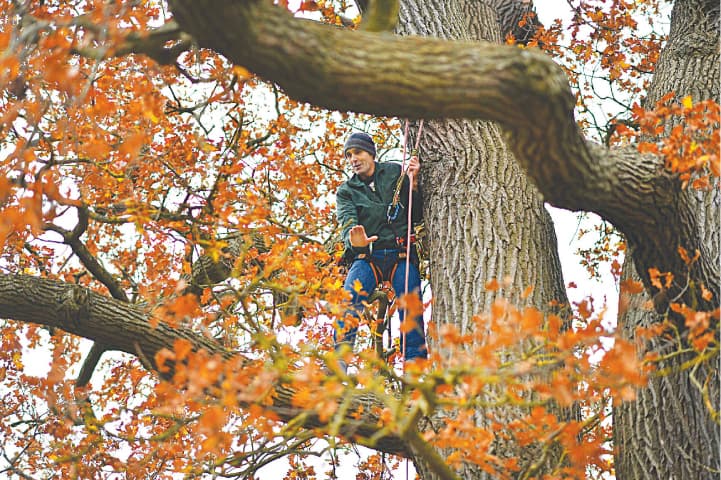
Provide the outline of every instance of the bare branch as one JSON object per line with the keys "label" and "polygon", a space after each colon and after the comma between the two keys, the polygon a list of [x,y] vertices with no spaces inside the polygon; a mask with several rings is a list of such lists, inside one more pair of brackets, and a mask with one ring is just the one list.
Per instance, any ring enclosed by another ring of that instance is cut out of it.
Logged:
{"label": "bare branch", "polygon": [[[90,58],[99,60],[105,58],[109,55],[116,56],[121,56],[133,53],[146,55],[162,65],[169,65],[174,64],[179,54],[189,49],[192,44],[190,36],[180,30],[176,22],[171,21],[150,32],[132,32],[128,34],[123,42],[110,51],[105,47],[82,47],[75,49],[74,53]],[[87,28],[93,25],[82,24]]]}

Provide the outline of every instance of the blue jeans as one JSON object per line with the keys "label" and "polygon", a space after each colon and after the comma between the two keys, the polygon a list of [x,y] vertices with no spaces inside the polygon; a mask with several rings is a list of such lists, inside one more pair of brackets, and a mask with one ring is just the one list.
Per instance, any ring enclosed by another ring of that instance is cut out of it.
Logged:
{"label": "blue jeans", "polygon": [[[344,287],[352,296],[351,308],[345,313],[358,319],[363,309],[362,302],[376,289],[377,285],[371,266],[366,259],[355,259],[352,264],[345,281]],[[391,285],[397,298],[406,293],[405,284],[406,260],[397,260],[399,249],[383,249],[373,251],[372,256],[373,261],[383,274],[383,278],[388,278],[394,266],[398,264],[397,268],[391,280]],[[427,358],[427,353],[424,330],[424,321],[422,315],[415,318],[415,327],[406,333],[405,357],[408,361],[417,358]],[[336,350],[345,343],[352,348],[355,342],[357,331],[357,323],[344,330],[345,323],[342,319],[337,321],[334,337]],[[408,279],[408,290],[420,296],[420,275],[415,260],[415,252],[412,251],[412,260],[410,264]],[[362,290],[358,293],[354,287],[356,280],[362,284]],[[398,309],[402,324],[405,314],[404,309]],[[403,352],[403,344],[401,344],[401,352]],[[403,342],[403,334],[400,341]]]}

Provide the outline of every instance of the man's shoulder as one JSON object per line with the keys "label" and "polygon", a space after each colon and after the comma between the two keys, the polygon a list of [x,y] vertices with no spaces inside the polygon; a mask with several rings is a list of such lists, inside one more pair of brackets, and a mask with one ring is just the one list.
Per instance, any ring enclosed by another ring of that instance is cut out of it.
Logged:
{"label": "man's shoulder", "polygon": [[387,177],[398,177],[401,173],[402,169],[402,165],[395,161],[386,161],[377,164],[378,166],[378,174]]}
{"label": "man's shoulder", "polygon": [[360,182],[355,176],[355,175],[340,184],[336,191],[337,196],[343,192],[350,193],[354,187],[356,188],[360,186]]}
{"label": "man's shoulder", "polygon": [[397,161],[385,161],[377,164],[379,168],[379,169],[393,172],[400,171],[402,167],[401,163]]}

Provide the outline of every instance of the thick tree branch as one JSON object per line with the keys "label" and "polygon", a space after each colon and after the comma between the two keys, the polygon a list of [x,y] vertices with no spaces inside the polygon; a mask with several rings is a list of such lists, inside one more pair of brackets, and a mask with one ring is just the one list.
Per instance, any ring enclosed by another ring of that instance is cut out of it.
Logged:
{"label": "thick tree branch", "polygon": [[[364,112],[378,115],[417,118],[472,118],[496,121],[506,129],[510,146],[547,201],[564,209],[594,211],[616,225],[630,239],[639,272],[652,295],[660,294],[651,285],[648,270],[651,266],[697,285],[704,284],[713,294],[711,301],[702,300],[692,288],[685,288],[685,282],[662,294],[668,299],[677,298],[708,311],[718,306],[719,270],[697,239],[695,209],[674,178],[665,172],[660,159],[642,156],[629,150],[611,151],[588,145],[573,119],[574,100],[565,73],[547,56],[538,51],[480,42],[451,42],[427,38],[393,36],[360,31],[348,31],[297,18],[263,0],[235,2],[176,0],[170,2],[178,24],[203,46],[214,49],[235,62],[280,85],[291,97],[331,109]],[[678,247],[701,252],[701,260],[689,269],[678,254]],[[661,301],[660,310],[669,302]]]}
{"label": "thick tree branch", "polygon": [[[161,322],[155,327],[150,325],[151,314],[137,306],[101,295],[79,286],[52,280],[24,275],[0,275],[0,317],[57,328],[95,341],[113,350],[117,350],[141,357],[150,363],[149,368],[158,369],[155,363],[156,353],[162,349],[173,350],[175,340],[182,339],[189,341],[196,350],[205,350],[228,360],[237,359],[239,355],[224,348],[217,342],[191,330],[183,328],[172,328]],[[405,442],[395,434],[383,432],[380,420],[375,413],[381,405],[375,396],[352,394],[350,405],[338,433],[350,441],[384,452],[404,456],[408,455],[408,448]],[[282,385],[274,385],[273,405],[263,405],[284,421],[293,421],[298,427],[313,428],[328,427],[328,422],[321,421],[317,413],[296,407],[292,402],[294,391]]]}
{"label": "thick tree branch", "polygon": [[[511,81],[510,89],[515,89],[518,82],[528,83],[514,75],[519,72],[515,64],[541,63],[538,75],[550,75],[549,82],[542,81],[534,89],[544,91],[546,86],[569,91],[563,72],[549,59],[540,53],[487,43],[465,42],[452,42],[414,37],[396,37],[388,34],[346,30],[291,16],[287,12],[264,1],[254,0],[243,2],[176,1],[171,2],[176,19],[183,30],[189,32],[202,46],[215,49],[236,63],[250,68],[259,75],[280,85],[291,96],[326,108],[414,118],[485,118],[498,115],[498,90],[505,81]],[[516,112],[519,119],[525,112]],[[556,86],[559,77],[563,81]]]}
{"label": "thick tree branch", "polygon": [[[55,225],[49,224],[44,227],[62,235],[64,243],[70,246],[73,252],[89,272],[107,288],[113,298],[123,302],[129,302],[128,296],[113,276],[88,249],[80,239],[87,229],[89,216],[88,208],[78,208],[78,223],[71,232]],[[79,387],[83,387],[89,382],[96,367],[102,355],[108,348],[96,341],[92,346],[79,372],[76,383]]]}

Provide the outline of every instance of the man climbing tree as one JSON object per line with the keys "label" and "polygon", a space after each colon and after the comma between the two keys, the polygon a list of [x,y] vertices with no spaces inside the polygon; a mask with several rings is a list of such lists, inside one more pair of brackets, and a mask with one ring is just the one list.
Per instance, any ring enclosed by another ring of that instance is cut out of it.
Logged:
{"label": "man climbing tree", "polygon": [[[342,236],[344,241],[349,268],[344,287],[352,297],[352,306],[348,313],[356,319],[349,325],[339,319],[335,335],[336,347],[346,344],[353,346],[355,339],[361,310],[365,301],[381,282],[389,282],[398,298],[410,291],[418,298],[417,306],[423,304],[420,295],[421,281],[415,244],[415,234],[409,239],[407,233],[413,225],[421,221],[423,207],[418,175],[421,164],[416,156],[411,157],[405,173],[401,164],[389,162],[376,163],[376,148],[372,138],[366,133],[358,132],[350,135],[344,145],[343,156],[353,171],[353,176],[338,189],[336,201],[338,222],[343,227]],[[416,315],[405,325],[406,309],[401,307],[401,353],[405,361],[427,357],[422,313]],[[409,190],[412,191],[412,204],[408,204]],[[411,215],[411,226],[408,217],[409,207]],[[411,258],[405,258],[408,250]]]}

